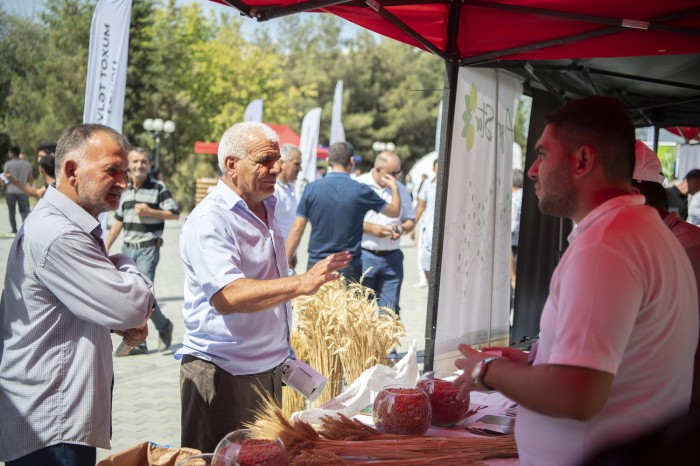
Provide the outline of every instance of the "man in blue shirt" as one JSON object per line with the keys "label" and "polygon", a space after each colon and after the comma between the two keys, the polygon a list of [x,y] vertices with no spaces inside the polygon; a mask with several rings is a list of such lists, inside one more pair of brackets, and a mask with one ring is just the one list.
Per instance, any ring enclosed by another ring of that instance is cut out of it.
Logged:
{"label": "man in blue shirt", "polygon": [[353,258],[349,267],[340,271],[350,280],[359,281],[362,273],[361,243],[364,217],[367,212],[373,210],[390,217],[397,217],[401,209],[401,200],[396,179],[390,174],[384,174],[382,179],[392,190],[391,202],[387,203],[369,186],[351,179],[349,174],[353,171],[353,146],[346,142],[338,142],[329,147],[328,163],[333,169],[325,177],[309,184],[304,190],[297,211],[297,216],[291,228],[287,242],[287,262],[292,267],[293,258],[308,221],[311,221],[312,229],[308,249],[309,258],[307,267],[311,268],[317,262],[330,254],[346,250],[352,253]]}

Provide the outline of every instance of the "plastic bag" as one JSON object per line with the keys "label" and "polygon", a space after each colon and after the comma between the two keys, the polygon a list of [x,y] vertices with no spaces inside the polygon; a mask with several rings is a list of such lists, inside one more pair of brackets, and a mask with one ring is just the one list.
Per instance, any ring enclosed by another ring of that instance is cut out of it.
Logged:
{"label": "plastic bag", "polygon": [[372,403],[377,394],[387,385],[400,384],[415,386],[419,377],[416,348],[416,342],[414,341],[405,356],[392,368],[384,365],[378,364],[371,368],[366,370],[341,394],[316,408],[294,413],[291,417],[313,424],[319,424],[322,416],[331,415],[342,414],[350,418]]}

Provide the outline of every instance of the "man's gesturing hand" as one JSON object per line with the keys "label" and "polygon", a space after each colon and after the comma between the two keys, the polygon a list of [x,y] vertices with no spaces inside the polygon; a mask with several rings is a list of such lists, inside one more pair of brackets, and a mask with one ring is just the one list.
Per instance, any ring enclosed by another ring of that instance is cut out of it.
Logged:
{"label": "man's gesturing hand", "polygon": [[304,294],[314,294],[324,284],[329,281],[339,278],[339,274],[337,270],[345,268],[349,266],[352,259],[352,255],[349,251],[345,251],[332,254],[317,263],[305,273],[298,276],[301,281],[301,289]]}

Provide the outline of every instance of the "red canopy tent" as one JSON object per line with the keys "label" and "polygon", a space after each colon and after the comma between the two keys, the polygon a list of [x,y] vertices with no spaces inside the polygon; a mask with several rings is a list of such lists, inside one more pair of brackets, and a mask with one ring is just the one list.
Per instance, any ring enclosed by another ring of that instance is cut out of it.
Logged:
{"label": "red canopy tent", "polygon": [[[460,66],[503,68],[525,80],[524,93],[533,96],[533,112],[540,121],[531,121],[529,134],[536,138],[542,128],[542,116],[559,102],[594,94],[616,96],[627,103],[638,126],[653,126],[659,128],[686,126],[700,127],[700,6],[697,0],[640,1],[636,0],[433,0],[421,1],[399,0],[210,0],[237,8],[244,15],[263,21],[305,11],[332,13],[365,28],[438,55],[445,61],[446,70],[438,183],[441,187],[437,200],[435,242],[438,246],[432,257],[431,276],[435,277],[429,293],[425,367],[431,368],[439,292],[446,204],[449,190],[447,175],[450,165],[452,130],[455,117],[456,85]],[[530,209],[533,219],[521,219],[520,249],[530,233],[540,239],[531,243],[532,249],[544,249],[543,232],[550,238],[560,238],[542,269],[521,278],[521,264],[526,261],[531,268],[538,258],[518,261],[518,286],[515,299],[516,311],[512,339],[534,334],[539,325],[539,312],[546,297],[549,279],[566,234],[567,226],[540,217],[534,204],[528,205],[526,198],[532,197],[532,186],[526,182],[522,216]],[[538,288],[528,299],[532,309],[523,330],[518,329],[520,290],[528,291]],[[537,287],[525,281],[530,279],[538,281]],[[529,140],[528,156],[534,153]]]}
{"label": "red canopy tent", "polygon": [[[276,132],[279,137],[279,141],[280,145],[287,144],[292,144],[299,147],[300,141],[300,135],[287,125],[266,123],[269,126]],[[214,142],[195,142],[193,150],[195,154],[217,155],[218,151],[218,143]],[[317,147],[317,159],[326,159],[328,155],[328,150],[324,147]]]}
{"label": "red canopy tent", "polygon": [[678,126],[679,127],[665,128],[670,132],[676,135],[684,138],[687,143],[693,143],[697,144],[700,143],[700,127]]}

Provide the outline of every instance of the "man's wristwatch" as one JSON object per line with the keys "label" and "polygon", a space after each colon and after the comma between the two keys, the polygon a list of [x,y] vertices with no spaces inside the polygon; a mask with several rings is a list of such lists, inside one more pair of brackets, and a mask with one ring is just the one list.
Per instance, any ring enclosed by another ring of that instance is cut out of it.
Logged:
{"label": "man's wristwatch", "polygon": [[488,386],[483,380],[487,370],[489,364],[493,361],[501,358],[495,357],[487,357],[476,364],[473,370],[471,375],[472,381],[476,386],[481,387],[487,390],[493,390],[493,388]]}

